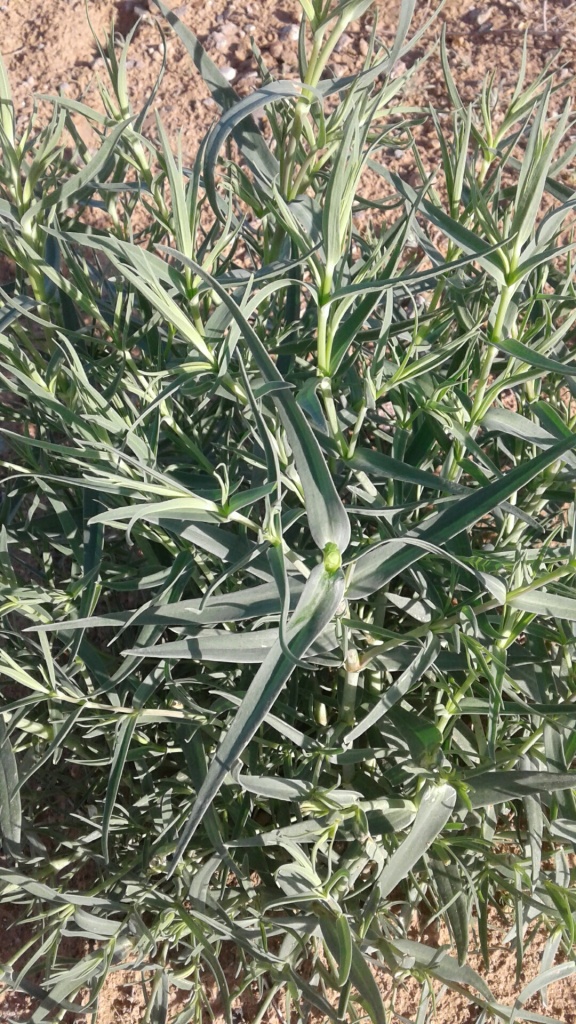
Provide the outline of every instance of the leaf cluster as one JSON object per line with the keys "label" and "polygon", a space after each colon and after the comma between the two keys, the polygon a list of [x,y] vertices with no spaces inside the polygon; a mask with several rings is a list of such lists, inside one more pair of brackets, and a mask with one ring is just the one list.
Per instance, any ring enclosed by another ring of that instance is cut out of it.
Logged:
{"label": "leaf cluster", "polygon": [[[167,1021],[171,987],[185,993],[177,1024],[200,1020],[208,1005],[205,971],[211,971],[227,1021],[234,996],[255,983],[261,996],[257,1021],[282,997],[286,1019],[388,1020],[373,966],[392,976],[394,993],[409,975],[422,982],[418,1024],[430,1019],[438,983],[475,999],[485,1020],[552,1020],[522,1007],[534,992],[574,971],[572,960],[553,966],[557,951],[573,952],[575,911],[569,852],[576,845],[574,644],[576,616],[574,292],[571,223],[575,199],[561,175],[572,155],[570,110],[549,115],[556,88],[549,68],[497,108],[489,80],[475,105],[463,104],[440,43],[451,113],[415,111],[403,102],[410,72],[393,71],[424,30],[409,36],[414,0],[403,0],[395,39],[387,46],[374,26],[369,54],[357,74],[339,79],[330,74],[330,55],[350,22],[372,11],[371,0],[302,0],[298,80],[276,81],[267,68],[260,88],[241,100],[176,14],[156,0],[160,16],[177,32],[222,110],[190,168],[160,122],[132,112],[126,74],[128,43],[112,36],[101,49],[110,83],[101,89],[105,114],[63,96],[51,98],[53,117],[44,125],[35,113],[19,135],[5,73],[0,82],[0,251],[10,270],[0,308],[0,391],[3,463],[0,514],[1,715],[0,766],[1,899],[34,921],[30,940],[4,965],[6,981],[36,998],[31,1024],[79,1010],[81,992],[94,1014],[105,977],[128,966],[141,972],[147,995],[146,1021]],[[540,975],[506,1008],[465,960],[473,939],[489,964],[491,920],[511,912],[519,975],[526,947],[544,926],[549,933]],[[426,115],[437,133],[442,166],[430,177],[414,129]],[[414,917],[445,923],[450,942],[436,950],[411,932]],[[398,145],[411,150],[422,180],[411,186],[389,168]],[[90,952],[72,964],[64,952],[69,938],[93,941]],[[239,968],[234,989],[219,956],[233,943]],[[382,193],[369,199],[362,188],[366,171],[377,175]],[[92,152],[83,141],[82,122],[99,138]]]}

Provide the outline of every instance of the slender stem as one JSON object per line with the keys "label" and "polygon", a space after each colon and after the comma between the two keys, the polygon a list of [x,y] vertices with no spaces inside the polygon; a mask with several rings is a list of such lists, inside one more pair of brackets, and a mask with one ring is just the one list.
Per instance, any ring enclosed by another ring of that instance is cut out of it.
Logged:
{"label": "slender stem", "polygon": [[[155,997],[162,981],[162,977],[163,971],[157,970],[154,975],[151,990],[150,997],[142,1020],[143,1024],[149,1024],[153,1010]],[[167,961],[169,946],[168,942],[164,942],[162,948],[159,959],[159,962],[164,968]]]}
{"label": "slender stem", "polygon": [[358,684],[360,676],[360,659],[358,653],[355,649],[349,649],[344,669],[344,676],[340,706],[340,721],[345,725],[350,726],[354,724],[355,718],[355,710]]}
{"label": "slender stem", "polygon": [[320,384],[320,390],[322,397],[325,412],[332,437],[337,443],[340,454],[345,456],[347,449],[346,441],[342,432],[338,419],[330,379],[324,376]]}
{"label": "slender stem", "polygon": [[355,451],[361,429],[367,413],[367,406],[365,401],[363,401],[347,447],[347,455],[348,459],[351,459]]}
{"label": "slender stem", "polygon": [[276,995],[282,988],[282,983],[279,983],[272,986],[265,995],[259,1007],[255,1017],[252,1020],[252,1024],[260,1024],[263,1018],[274,999]]}
{"label": "slender stem", "polygon": [[317,359],[318,375],[326,377],[329,377],[328,326],[330,308],[329,297],[331,285],[331,274],[329,275],[327,270],[323,280],[321,293],[319,297],[317,339]]}
{"label": "slender stem", "polygon": [[[355,713],[358,685],[360,677],[360,661],[358,653],[355,649],[349,649],[345,665],[339,715],[341,724],[347,727],[353,727],[355,720]],[[353,763],[344,763],[342,771],[342,779],[344,783],[351,783],[355,773],[355,767]]]}
{"label": "slender stem", "polygon": [[477,676],[477,672],[470,672],[467,676],[464,682],[447,702],[445,710],[436,725],[440,732],[443,733],[447,725],[453,720],[453,716],[457,713],[460,701],[476,680]]}
{"label": "slender stem", "polygon": [[[506,285],[501,293],[496,319],[490,335],[490,340],[482,362],[469,420],[469,434],[473,439],[478,431],[480,422],[485,414],[485,397],[493,366],[499,350],[498,343],[502,338],[505,320],[515,289],[514,285]],[[457,480],[461,474],[460,460],[463,452],[463,445],[459,442],[455,441],[448,455],[443,475],[449,480]]]}
{"label": "slender stem", "polygon": [[342,1021],[345,1020],[351,991],[351,981],[349,978],[341,990],[338,1005],[338,1019]]}
{"label": "slender stem", "polygon": [[[406,634],[392,638],[384,643],[376,645],[364,653],[360,659],[360,670],[364,669],[373,659],[400,645],[404,645],[407,641],[425,636],[429,632],[442,632],[460,622],[460,612],[452,615],[418,627]],[[525,585],[510,591],[506,596],[504,604],[498,598],[494,598],[472,609],[477,616],[500,607],[504,607],[515,599],[539,588],[564,576],[576,573],[576,565],[571,561],[567,566],[563,566]]]}

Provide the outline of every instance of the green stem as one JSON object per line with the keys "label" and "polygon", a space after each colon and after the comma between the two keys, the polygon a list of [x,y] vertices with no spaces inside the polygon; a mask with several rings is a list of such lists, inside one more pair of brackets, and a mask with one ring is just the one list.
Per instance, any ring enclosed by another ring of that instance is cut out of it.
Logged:
{"label": "green stem", "polygon": [[[452,615],[418,627],[401,636],[395,637],[384,643],[376,645],[364,653],[360,659],[360,670],[364,669],[373,659],[413,639],[417,639],[425,635],[429,632],[442,632],[460,622],[460,611]],[[480,605],[473,608],[475,615],[480,615],[500,607],[504,607],[516,598],[539,588],[564,576],[576,573],[576,565],[572,562],[567,566],[563,566],[523,586],[510,591],[503,604],[498,598],[494,598]]]}
{"label": "green stem", "polygon": [[367,407],[366,402],[363,401],[347,447],[347,456],[350,460],[354,454],[356,446],[358,441],[359,435],[367,413]]}
{"label": "green stem", "polygon": [[[149,1024],[153,1010],[155,997],[162,981],[163,970],[156,970],[151,988],[150,998],[146,1007],[145,1013],[142,1019],[142,1024]],[[162,947],[159,959],[161,966],[165,967],[167,960],[169,947],[169,943],[165,942]]]}
{"label": "green stem", "polygon": [[347,726],[353,726],[355,719],[355,710],[358,684],[360,676],[360,659],[358,653],[355,649],[349,649],[344,668],[344,677],[340,707],[340,721]]}
{"label": "green stem", "polygon": [[464,682],[447,702],[446,707],[440,719],[436,724],[440,732],[443,733],[447,725],[453,720],[453,716],[457,713],[460,701],[476,680],[477,676],[476,672],[470,672]]}
{"label": "green stem", "polygon": [[[506,285],[501,293],[496,319],[490,335],[489,345],[484,355],[482,362],[469,420],[469,435],[474,438],[479,428],[479,424],[485,413],[485,397],[494,361],[499,351],[498,344],[503,334],[505,320],[515,289],[514,285]],[[463,450],[461,443],[455,441],[448,456],[445,470],[443,475],[450,480],[457,480],[461,474],[460,460],[462,456]]]}
{"label": "green stem", "polygon": [[347,445],[338,420],[335,403],[333,397],[331,383],[328,377],[323,377],[319,386],[323,401],[324,409],[332,438],[337,443],[340,454],[345,457],[347,450]]}
{"label": "green stem", "polygon": [[330,310],[330,304],[329,299],[332,280],[332,274],[327,270],[324,276],[321,292],[319,296],[317,338],[317,363],[318,375],[329,378],[329,360],[330,356],[329,352],[330,344],[328,338],[328,326]]}

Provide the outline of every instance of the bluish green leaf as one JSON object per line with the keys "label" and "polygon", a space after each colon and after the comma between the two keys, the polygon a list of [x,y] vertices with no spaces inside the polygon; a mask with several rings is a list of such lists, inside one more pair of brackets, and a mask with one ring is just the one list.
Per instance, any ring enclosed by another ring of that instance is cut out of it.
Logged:
{"label": "bluish green leaf", "polygon": [[472,808],[478,808],[494,805],[534,794],[543,794],[565,789],[570,790],[576,787],[576,772],[530,771],[512,770],[502,771],[498,770],[482,773],[466,780],[466,784],[470,788],[469,797]]}
{"label": "bluish green leaf", "polygon": [[119,729],[115,744],[111,765],[102,818],[102,846],[105,863],[109,862],[109,848],[108,844],[110,824],[122,778],[128,753],[137,722],[136,715],[130,715],[122,723]]}
{"label": "bluish green leaf", "polygon": [[430,786],[425,792],[420,803],[414,822],[408,835],[391,857],[378,880],[378,886],[382,898],[388,896],[407,876],[442,830],[451,816],[456,800],[456,792],[448,783],[434,786]]}
{"label": "bluish green leaf", "polygon": [[[294,662],[283,653],[280,643],[276,641],[253,680],[244,699],[209,768],[206,779],[199,792],[191,815],[179,840],[171,868],[171,873],[185,851],[207,809],[222,786],[226,776],[251,740],[284,687],[294,669]],[[344,584],[342,572],[329,573],[320,564],[311,573],[296,609],[290,621],[286,637],[292,654],[297,658],[302,657],[331,621],[342,599]]]}
{"label": "bluish green leaf", "polygon": [[[493,483],[474,491],[466,497],[454,501],[449,508],[415,528],[411,533],[415,538],[429,541],[437,545],[442,545],[472,525],[537,476],[576,445],[576,435],[553,444],[546,452],[520,464]],[[410,534],[406,534],[401,539],[376,545],[360,556],[356,562],[348,597],[354,599],[365,597],[379,589],[423,556],[417,551],[410,548]]]}
{"label": "bluish green leaf", "polygon": [[345,737],[344,742],[349,745],[381,719],[395,703],[403,699],[413,686],[418,683],[422,675],[432,667],[440,651],[440,644],[437,638],[430,636],[427,641],[414,660],[401,675],[398,680],[383,693],[379,701],[368,714],[363,717]]}
{"label": "bluish green leaf", "polygon": [[[350,525],[348,517],[315,437],[299,405],[290,391],[282,389],[273,391],[272,397],[282,419],[293,453],[297,471],[301,479],[310,531],[315,542],[322,552],[328,543],[335,543],[341,552],[348,546],[350,535]],[[235,301],[221,286],[217,280],[209,275],[198,265],[194,265],[194,269],[213,289],[222,301],[229,307],[236,322],[242,330],[243,338],[258,368],[267,382],[283,384],[283,379],[254,330]]]}
{"label": "bluish green leaf", "polygon": [[12,746],[6,728],[3,716],[0,714],[0,829],[5,851],[13,854],[17,853],[21,841],[22,815],[19,782],[18,767]]}

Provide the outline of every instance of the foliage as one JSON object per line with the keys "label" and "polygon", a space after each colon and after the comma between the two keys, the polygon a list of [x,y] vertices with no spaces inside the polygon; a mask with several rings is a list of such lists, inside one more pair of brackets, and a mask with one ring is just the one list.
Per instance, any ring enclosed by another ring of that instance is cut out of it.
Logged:
{"label": "foliage", "polygon": [[[126,71],[129,41],[107,40],[103,114],[65,96],[52,97],[52,120],[17,127],[5,73],[1,85],[0,249],[11,271],[2,291],[0,358],[4,464],[0,538],[2,729],[0,804],[2,899],[34,922],[29,942],[5,966],[7,980],[38,999],[31,1024],[63,1015],[87,992],[92,1012],[107,974],[134,966],[147,982],[147,1021],[165,1021],[171,986],[183,992],[177,1022],[201,1020],[211,972],[227,1021],[233,996],[255,983],[260,995],[258,1021],[282,994],[287,1019],[387,1020],[373,970],[422,982],[418,1022],[429,1020],[434,982],[466,993],[487,1018],[548,1020],[522,1007],[533,992],[573,970],[572,961],[553,967],[556,952],[573,950],[575,906],[567,853],[576,843],[574,662],[576,604],[574,292],[570,216],[576,200],[561,178],[572,153],[570,112],[548,113],[556,89],[549,68],[530,85],[521,80],[505,110],[495,106],[491,80],[472,107],[461,101],[440,45],[452,113],[416,111],[404,102],[408,71],[395,74],[417,37],[408,35],[415,0],[403,0],[396,39],[387,47],[374,30],[369,55],[356,75],[339,80],[330,72],[330,55],[350,22],[370,12],[371,0],[302,0],[298,79],[278,82],[264,66],[261,88],[240,100],[189,30],[158,0],[223,111],[190,169],[175,155],[159,117],[152,128],[130,108]],[[543,924],[550,934],[540,976],[511,1007],[500,1006],[466,959],[472,930],[489,962],[489,915],[513,911],[517,960]],[[428,176],[417,147],[418,125],[432,116],[443,158],[437,179]],[[446,922],[453,948],[433,949],[411,931],[415,916]],[[422,179],[411,185],[389,170],[390,152],[410,148]],[[227,942],[238,952],[235,990],[219,959]],[[80,960],[66,954],[68,938],[97,940]]]}

